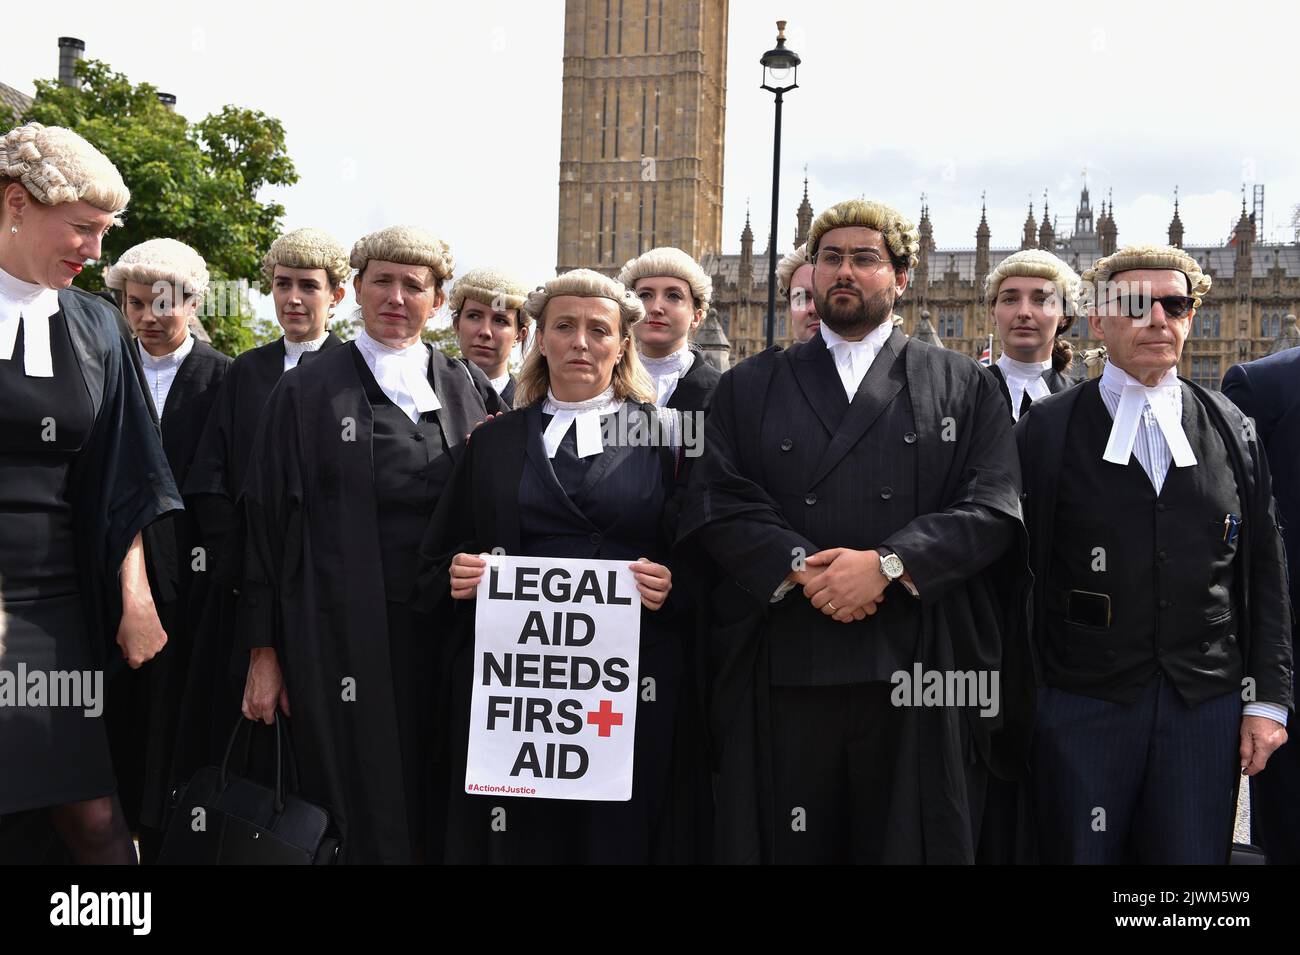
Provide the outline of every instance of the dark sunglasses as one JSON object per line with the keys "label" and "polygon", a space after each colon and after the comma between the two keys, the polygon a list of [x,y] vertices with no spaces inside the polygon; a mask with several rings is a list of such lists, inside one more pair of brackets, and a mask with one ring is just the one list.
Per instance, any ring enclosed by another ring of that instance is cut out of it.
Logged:
{"label": "dark sunglasses", "polygon": [[1151,298],[1140,294],[1126,296],[1121,296],[1114,300],[1114,304],[1118,305],[1121,316],[1130,318],[1149,317],[1155,303],[1159,303],[1168,318],[1182,318],[1193,308],[1194,299],[1188,296],[1170,295]]}

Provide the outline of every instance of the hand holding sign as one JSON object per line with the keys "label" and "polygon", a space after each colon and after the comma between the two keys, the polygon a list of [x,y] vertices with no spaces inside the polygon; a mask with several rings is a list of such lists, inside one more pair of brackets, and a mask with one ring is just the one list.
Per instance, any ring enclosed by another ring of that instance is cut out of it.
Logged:
{"label": "hand holding sign", "polygon": [[450,566],[451,596],[455,599],[474,599],[486,565],[485,558],[465,553],[458,553],[454,557]]}
{"label": "hand holding sign", "polygon": [[632,571],[642,603],[648,609],[653,611],[661,608],[667,598],[672,586],[671,571],[666,566],[652,562],[645,557],[628,566]]}

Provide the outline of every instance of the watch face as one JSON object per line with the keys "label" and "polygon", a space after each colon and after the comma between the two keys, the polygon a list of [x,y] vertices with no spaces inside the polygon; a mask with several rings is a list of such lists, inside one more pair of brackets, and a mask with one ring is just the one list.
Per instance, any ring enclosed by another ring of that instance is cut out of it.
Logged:
{"label": "watch face", "polygon": [[883,573],[892,580],[903,575],[904,569],[900,558],[897,555],[891,554],[883,558],[881,564]]}

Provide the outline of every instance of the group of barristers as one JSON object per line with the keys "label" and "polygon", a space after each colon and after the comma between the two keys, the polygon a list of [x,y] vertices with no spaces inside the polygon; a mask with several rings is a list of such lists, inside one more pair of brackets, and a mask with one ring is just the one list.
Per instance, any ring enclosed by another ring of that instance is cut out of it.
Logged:
{"label": "group of barristers", "polygon": [[[1176,377],[1176,363],[1210,279],[1186,252],[1165,246],[1124,247],[1079,277],[1048,251],[1024,250],[997,264],[984,287],[1003,353],[992,368],[905,336],[894,314],[920,244],[914,224],[884,204],[854,199],[827,208],[778,271],[799,343],[759,354],[721,375],[688,340],[710,307],[711,279],[685,252],[655,248],[628,262],[616,279],[578,269],[530,290],[491,268],[454,275],[451,248],[425,230],[399,226],[363,236],[349,252],[320,229],[291,231],[273,242],[263,269],[285,337],[230,360],[189,334],[209,279],[198,252],[169,238],[141,243],[105,270],[132,335],[102,301],[69,286],[130,196],[110,161],[70,131],[28,124],[0,138],[0,380],[2,519],[23,533],[0,538],[6,669],[81,664],[113,670],[107,719],[0,709],[0,851],[15,856],[43,820],[75,861],[106,862],[158,858],[173,794],[199,767],[219,761],[239,717],[290,726],[302,797],[329,809],[345,862],[1224,862],[1231,840],[1239,778],[1251,774],[1256,835],[1274,862],[1300,859],[1300,756],[1284,730],[1293,702],[1291,615],[1300,440],[1300,348],[1230,370],[1223,396]],[[475,795],[464,792],[477,584],[492,549],[525,556],[627,560],[643,604],[639,672],[656,690],[637,704],[633,797],[618,803]],[[897,698],[897,674],[996,674],[997,700]],[[1063,333],[1081,312],[1107,350],[1101,377],[1079,382]],[[464,360],[428,348],[419,332],[446,302]],[[362,326],[350,343],[326,330],[351,280]],[[683,445],[683,416],[707,414],[702,457]],[[618,443],[639,422],[665,441]],[[39,424],[62,421],[58,442],[41,441]]]}

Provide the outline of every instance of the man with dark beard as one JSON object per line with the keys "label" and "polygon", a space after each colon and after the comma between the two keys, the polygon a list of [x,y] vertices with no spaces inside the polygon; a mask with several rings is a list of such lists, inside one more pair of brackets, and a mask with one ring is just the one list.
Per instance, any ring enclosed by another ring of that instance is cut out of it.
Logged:
{"label": "man with dark beard", "polygon": [[[920,240],[913,224],[884,204],[853,199],[828,208],[813,224],[808,241],[819,330],[807,343],[765,351],[725,373],[715,393],[702,457],[694,470],[678,542],[701,547],[723,570],[710,602],[711,721],[715,741],[718,862],[972,862],[988,771],[1015,775],[1024,764],[1034,689],[1023,629],[1027,578],[1019,496],[1020,477],[1006,413],[994,380],[967,357],[907,338],[892,322],[893,304],[905,292]],[[981,705],[974,692],[921,693],[937,679],[955,689],[955,676],[990,691]]]}

